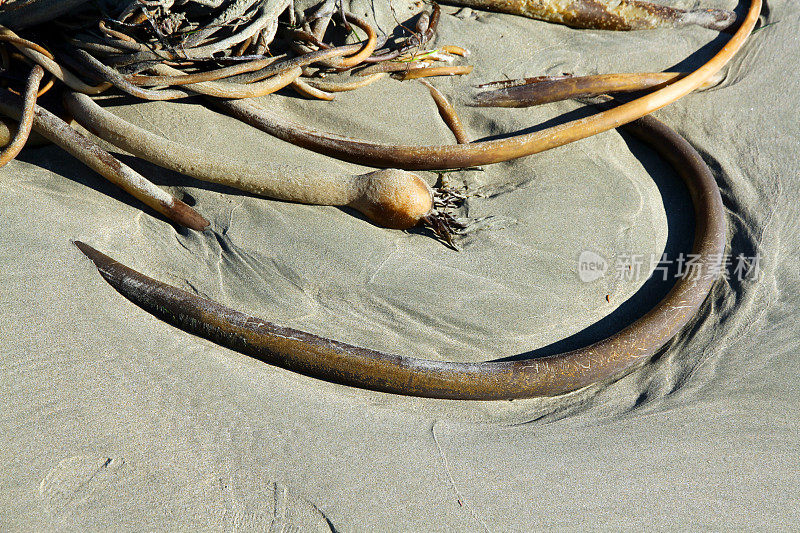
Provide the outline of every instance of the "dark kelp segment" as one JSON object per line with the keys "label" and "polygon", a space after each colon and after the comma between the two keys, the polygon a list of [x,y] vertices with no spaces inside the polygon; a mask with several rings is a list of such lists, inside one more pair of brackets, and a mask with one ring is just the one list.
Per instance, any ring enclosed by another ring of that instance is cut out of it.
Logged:
{"label": "dark kelp segment", "polygon": [[0,24],[6,25],[16,29],[21,29],[51,20],[66,13],[78,11],[85,4],[89,4],[91,0],[8,0],[0,3]]}
{"label": "dark kelp segment", "polygon": [[475,107],[527,107],[571,99],[582,98],[624,92],[633,92],[661,88],[672,82],[685,77],[685,73],[624,73],[581,76],[566,75],[533,77],[516,80],[504,80],[477,85],[467,105]]}
{"label": "dark kelp segment", "polygon": [[440,362],[378,352],[277,325],[242,313],[147,277],[117,262],[82,242],[75,243],[95,264],[103,277],[118,291],[138,306],[180,328],[229,348],[290,370],[333,382],[391,393],[447,399],[496,400],[541,396],[555,396],[623,375],[648,359],[681,330],[694,316],[705,299],[718,275],[726,242],[726,225],[721,197],[713,176],[700,155],[684,138],[654,118],[647,116],[625,127],[666,158],[687,185],[694,205],[696,230],[693,252],[698,257],[697,270],[679,280],[658,305],[628,327],[593,345],[562,354],[534,359],[516,358],[475,363]]}
{"label": "dark kelp segment", "polygon": [[731,26],[736,20],[735,13],[725,10],[713,9],[684,10],[640,0],[443,0],[443,3],[517,15],[578,28],[624,31],[697,25],[716,30],[723,30]]}

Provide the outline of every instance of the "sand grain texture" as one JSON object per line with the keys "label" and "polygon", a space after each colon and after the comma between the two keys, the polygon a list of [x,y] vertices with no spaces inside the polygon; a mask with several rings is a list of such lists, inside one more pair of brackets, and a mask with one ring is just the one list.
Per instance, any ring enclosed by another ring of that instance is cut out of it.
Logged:
{"label": "sand grain texture", "polygon": [[[449,176],[484,194],[470,199],[465,213],[485,227],[463,239],[463,252],[452,252],[423,233],[380,229],[347,210],[275,202],[195,181],[123,156],[123,160],[175,194],[190,196],[215,231],[205,234],[179,231],[53,147],[28,150],[0,172],[0,530],[261,530],[296,525],[317,531],[526,531],[536,529],[788,529],[800,522],[800,424],[798,420],[800,360],[800,233],[798,226],[800,107],[800,12],[791,0],[766,1],[764,24],[729,67],[721,87],[687,97],[656,115],[683,134],[705,156],[719,182],[729,214],[731,255],[760,256],[759,277],[719,283],[698,319],[652,362],[618,382],[554,399],[479,403],[413,399],[347,388],[276,369],[177,330],[135,307],[109,287],[69,240],[79,239],[150,276],[275,322],[367,347],[431,359],[482,360],[533,351],[549,353],[599,339],[640,315],[666,291],[664,283],[606,278],[587,285],[576,277],[577,256],[588,249],[607,257],[689,252],[693,223],[688,195],[663,161],[629,137],[612,132],[525,159]],[[705,61],[728,37],[699,27],[618,34],[575,30],[504,15],[444,7],[438,43],[468,47],[476,70],[468,78],[432,80],[454,102],[475,83],[545,74],[689,69]],[[452,139],[424,86],[387,80],[328,102],[312,102],[285,95],[262,99],[264,104],[319,128],[387,142],[443,143]],[[116,97],[102,102],[114,112],[174,140],[268,165],[292,164],[350,173],[368,170],[292,147],[192,102],[138,103]],[[476,140],[583,113],[569,102],[530,109],[458,108],[465,126]],[[350,8],[390,29],[393,14],[378,2],[358,0]],[[703,0],[710,7],[743,9],[733,0]],[[411,15],[410,1],[392,3],[401,19]]]}

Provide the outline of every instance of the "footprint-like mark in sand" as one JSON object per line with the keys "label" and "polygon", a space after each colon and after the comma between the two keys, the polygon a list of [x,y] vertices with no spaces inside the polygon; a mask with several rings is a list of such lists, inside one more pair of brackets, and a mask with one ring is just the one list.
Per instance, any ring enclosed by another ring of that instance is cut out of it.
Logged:
{"label": "footprint-like mark in sand", "polygon": [[124,460],[100,456],[77,455],[69,457],[61,461],[52,469],[48,473],[40,483],[39,492],[45,507],[54,516],[60,515],[67,511],[75,500],[81,497],[82,493],[95,478],[114,476],[118,470],[124,466]]}
{"label": "footprint-like mark in sand", "polygon": [[208,528],[215,531],[268,531],[272,533],[307,532],[330,533],[333,529],[329,521],[315,505],[295,493],[281,483],[257,483],[258,488],[229,476],[207,478],[199,483],[182,486],[166,485],[160,487],[173,505],[162,506],[154,501],[142,500],[136,497],[137,492],[146,491],[151,481],[152,472],[133,467],[121,459],[95,455],[76,455],[64,459],[48,472],[39,485],[39,492],[43,507],[60,529],[79,531],[114,528],[119,517],[110,511],[123,509],[140,513],[141,526],[149,530],[151,512],[165,512],[173,521],[165,526],[185,530]]}
{"label": "footprint-like mark in sand", "polygon": [[237,497],[235,488],[236,484],[233,480],[222,478],[214,482],[221,494],[222,505],[216,510],[222,515],[215,517],[220,520],[223,531],[268,531],[272,533],[306,532],[327,533],[334,531],[325,515],[311,502],[296,495],[281,483],[273,483],[271,493],[263,494],[259,499],[259,505],[255,506],[245,504],[242,498]]}

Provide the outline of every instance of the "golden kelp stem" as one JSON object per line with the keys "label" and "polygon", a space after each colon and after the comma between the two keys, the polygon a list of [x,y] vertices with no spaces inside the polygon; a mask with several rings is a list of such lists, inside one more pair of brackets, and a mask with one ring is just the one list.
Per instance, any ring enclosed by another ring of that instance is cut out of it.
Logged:
{"label": "golden kelp stem", "polygon": [[376,143],[315,130],[243,100],[215,100],[211,103],[235,117],[280,139],[330,156],[364,165],[412,170],[434,170],[473,167],[524,157],[570,143],[620,126],[664,107],[704,85],[731,60],[744,44],[758,21],[763,0],[752,0],[748,12],[737,31],[717,54],[694,72],[656,91],[598,114],[550,127],[540,131],[515,135],[507,138],[472,142],[467,144],[436,146],[392,145]]}
{"label": "golden kelp stem", "polygon": [[25,88],[22,112],[16,134],[11,141],[0,154],[0,167],[4,166],[16,157],[25,145],[32,129],[35,113],[37,94],[39,86],[44,74],[44,70],[39,66],[35,65],[30,74]]}
{"label": "golden kelp stem", "polygon": [[[61,119],[41,106],[35,104],[32,128],[44,137],[60,147],[90,168],[117,186],[176,223],[198,231],[203,231],[210,225],[208,221],[191,207],[163,190],[101,148],[100,146],[78,132]],[[21,98],[7,91],[0,91],[0,113],[18,120],[22,119],[24,105]]]}

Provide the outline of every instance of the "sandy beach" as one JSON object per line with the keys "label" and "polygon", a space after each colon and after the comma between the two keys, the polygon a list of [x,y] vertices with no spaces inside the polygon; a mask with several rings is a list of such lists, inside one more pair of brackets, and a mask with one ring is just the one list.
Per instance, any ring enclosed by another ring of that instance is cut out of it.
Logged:
{"label": "sandy beach", "polygon": [[[687,190],[664,160],[627,134],[612,131],[534,156],[444,175],[472,194],[458,214],[470,224],[456,252],[421,230],[402,231],[379,228],[351,209],[302,205],[266,199],[172,173],[108,147],[126,163],[200,211],[212,224],[205,234],[176,227],[54,146],[28,149],[0,171],[0,527],[5,531],[284,531],[293,526],[312,531],[792,530],[800,523],[800,312],[800,113],[800,11],[792,0],[766,0],[759,28],[727,67],[720,85],[687,96],[655,114],[697,147],[717,178],[727,212],[730,263],[695,320],[644,366],[621,379],[554,398],[491,402],[447,401],[396,396],[333,384],[276,368],[176,329],[132,304],[109,286],[70,241],[80,239],[144,274],[273,322],[356,345],[436,361],[484,361],[530,352],[545,355],[587,345],[617,331],[655,306],[674,280],[675,262],[667,280],[614,270],[622,257],[676,259],[692,249],[694,217]],[[453,101],[472,139],[494,138],[595,112],[572,100],[523,110],[464,106],[474,84],[548,74],[694,70],[715,53],[731,36],[699,27],[628,32],[578,30],[518,17],[444,5],[435,45],[455,44],[470,50],[471,75],[430,80]],[[261,105],[319,129],[387,143],[442,144],[455,142],[423,84],[386,79],[328,102],[307,100],[287,91],[259,99]],[[202,105],[201,99],[145,103],[114,95],[97,99],[107,110],[175,141],[257,164],[359,174],[371,170],[295,147]],[[351,0],[349,9],[388,32],[420,10],[409,0]],[[577,275],[578,257],[588,250],[606,259],[611,267],[601,279],[586,283]],[[669,4],[746,10],[746,1],[686,0]],[[431,185],[437,173],[419,173]]]}

